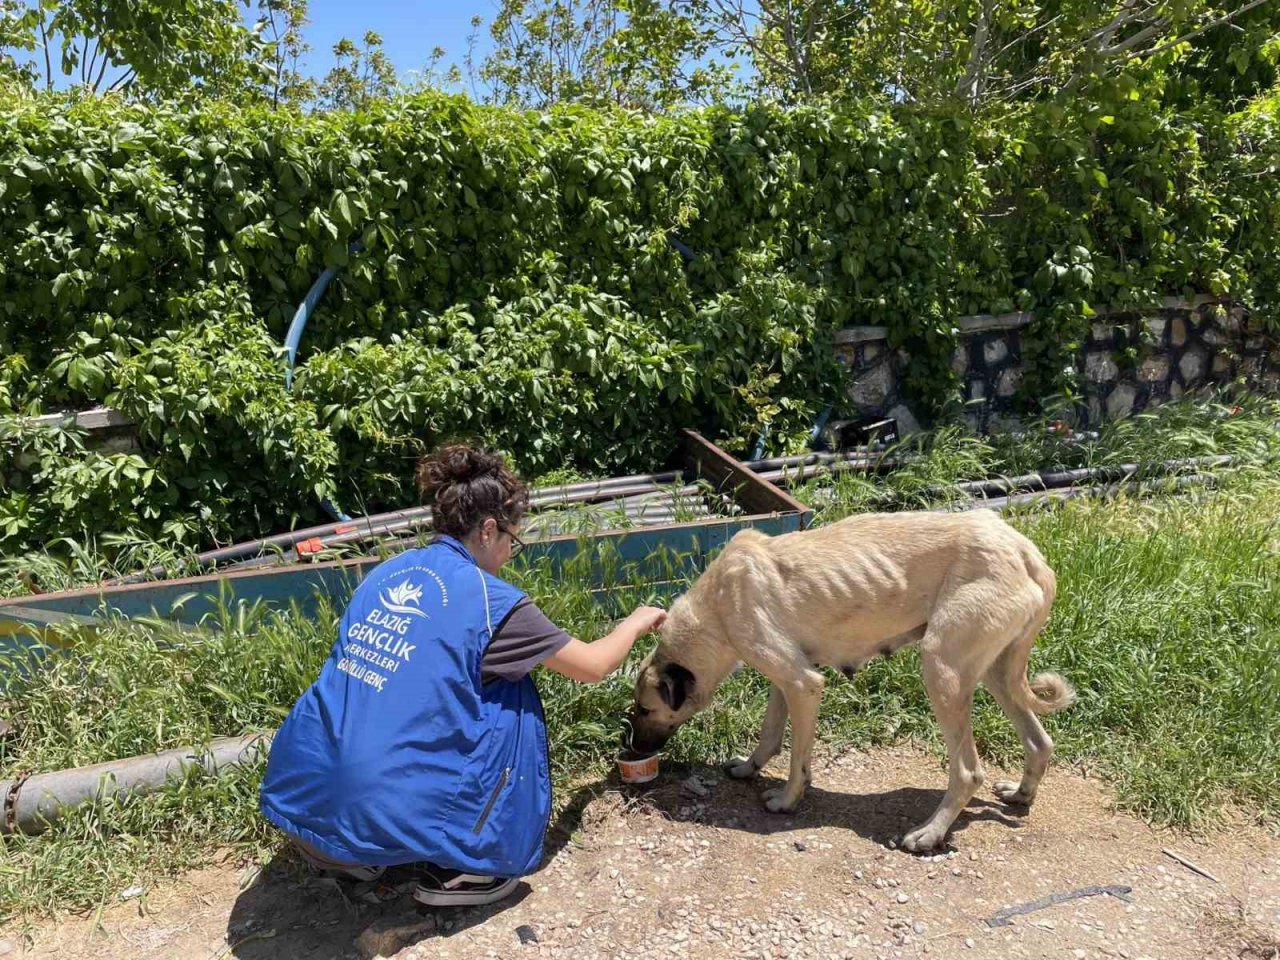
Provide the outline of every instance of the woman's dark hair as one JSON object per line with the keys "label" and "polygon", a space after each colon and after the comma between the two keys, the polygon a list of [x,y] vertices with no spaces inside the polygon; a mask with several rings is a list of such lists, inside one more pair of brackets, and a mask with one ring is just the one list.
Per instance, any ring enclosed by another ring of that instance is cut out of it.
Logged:
{"label": "woman's dark hair", "polygon": [[529,505],[527,487],[507,466],[502,456],[466,443],[453,443],[440,448],[420,461],[416,473],[416,482],[424,502],[432,505],[432,526],[436,532],[460,538],[470,533],[492,516],[502,528],[516,527]]}

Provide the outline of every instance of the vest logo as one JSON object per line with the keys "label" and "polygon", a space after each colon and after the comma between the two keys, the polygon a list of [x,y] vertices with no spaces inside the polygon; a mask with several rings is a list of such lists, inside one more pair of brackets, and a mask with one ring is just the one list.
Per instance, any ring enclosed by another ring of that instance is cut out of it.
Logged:
{"label": "vest logo", "polygon": [[380,591],[379,598],[382,604],[386,609],[399,614],[429,619],[429,615],[422,611],[418,605],[423,595],[423,588],[414,584],[407,579],[396,586]]}

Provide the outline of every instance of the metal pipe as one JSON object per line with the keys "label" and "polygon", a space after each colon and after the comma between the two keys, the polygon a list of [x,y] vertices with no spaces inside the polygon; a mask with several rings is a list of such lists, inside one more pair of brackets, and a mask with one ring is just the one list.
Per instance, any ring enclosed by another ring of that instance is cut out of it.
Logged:
{"label": "metal pipe", "polygon": [[[210,569],[239,560],[256,560],[259,556],[277,550],[284,552],[305,541],[336,536],[335,542],[346,542],[360,538],[361,529],[366,536],[376,536],[389,529],[401,530],[414,524],[401,521],[430,521],[431,511],[426,505],[341,521],[331,522],[198,553],[194,560],[198,569]],[[613,478],[540,488],[532,492],[531,505],[584,502],[623,495],[616,490],[624,487],[626,492],[654,492],[663,484],[675,483],[685,478],[685,471],[668,471],[660,473]],[[158,565],[145,572],[106,581],[107,585],[135,583],[164,578],[168,572],[163,565]]]}
{"label": "metal pipe", "polygon": [[140,795],[151,792],[197,768],[213,776],[241,764],[253,761],[264,755],[274,734],[269,732],[217,740],[202,748],[184,748],[36,775],[0,783],[0,793],[3,797],[3,817],[0,823],[0,834],[24,833],[35,834],[58,822],[66,813],[86,803],[98,803],[112,796]]}
{"label": "metal pipe", "polygon": [[884,444],[879,444],[872,448],[864,450],[846,451],[834,453],[811,453],[750,461],[746,461],[742,464],[755,472],[772,471],[782,467],[787,467],[830,463],[849,460],[878,460],[877,453],[883,453],[887,448]]}
{"label": "metal pipe", "polygon": [[850,459],[815,464],[810,467],[803,465],[758,473],[759,478],[772,482],[782,480],[788,483],[810,478],[851,471],[874,473],[886,472],[902,465],[900,460],[886,457],[872,460]]}
{"label": "metal pipe", "polygon": [[1140,494],[1157,493],[1170,487],[1181,488],[1195,486],[1208,486],[1216,482],[1216,477],[1208,474],[1194,474],[1187,476],[1160,478],[1132,483],[1120,482],[1089,486],[1073,486],[1035,491],[984,500],[976,500],[936,507],[932,512],[964,512],[976,509],[989,509],[1001,512],[1012,507],[1035,504],[1050,505],[1081,497],[1103,497],[1122,492],[1131,492]]}

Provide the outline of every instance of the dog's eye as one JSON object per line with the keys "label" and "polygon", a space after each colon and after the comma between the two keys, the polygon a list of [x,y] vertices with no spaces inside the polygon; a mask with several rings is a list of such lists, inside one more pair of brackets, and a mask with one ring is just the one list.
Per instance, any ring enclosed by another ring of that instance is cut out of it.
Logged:
{"label": "dog's eye", "polygon": [[636,707],[636,715],[639,717],[643,717],[648,716],[651,712],[651,710],[642,706],[638,705]]}

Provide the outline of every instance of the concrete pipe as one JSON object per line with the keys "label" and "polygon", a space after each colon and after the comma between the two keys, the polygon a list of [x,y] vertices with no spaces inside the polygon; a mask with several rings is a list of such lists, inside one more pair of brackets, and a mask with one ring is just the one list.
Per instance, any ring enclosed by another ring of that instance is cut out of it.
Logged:
{"label": "concrete pipe", "polygon": [[3,818],[0,824],[0,834],[35,834],[58,822],[64,814],[86,803],[96,803],[113,796],[143,795],[164,786],[171,779],[178,779],[194,767],[215,775],[243,763],[255,761],[268,750],[274,733],[260,733],[213,741],[205,748],[183,748],[32,776],[0,783],[0,793],[3,797]]}

